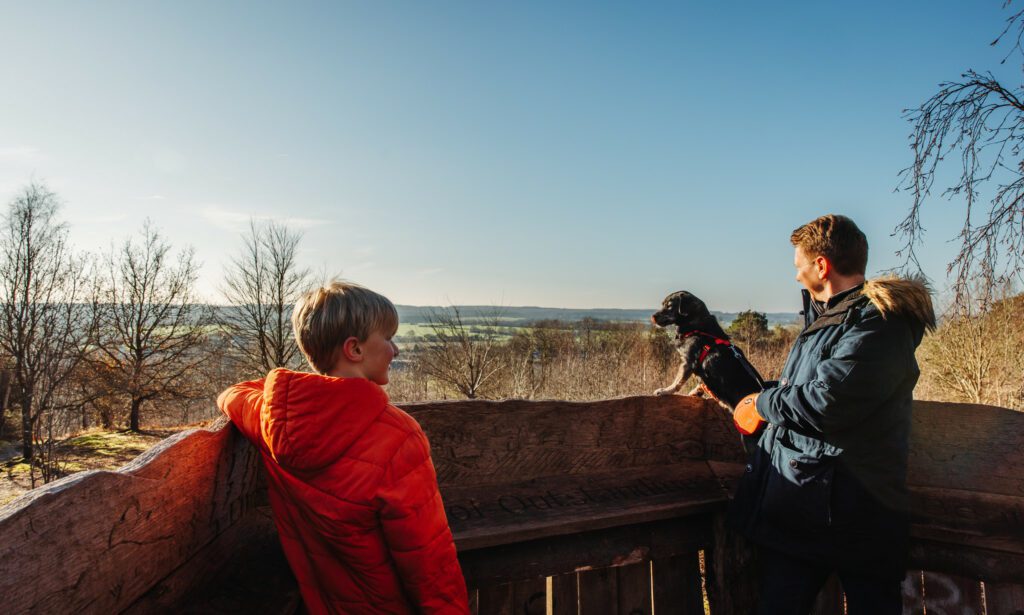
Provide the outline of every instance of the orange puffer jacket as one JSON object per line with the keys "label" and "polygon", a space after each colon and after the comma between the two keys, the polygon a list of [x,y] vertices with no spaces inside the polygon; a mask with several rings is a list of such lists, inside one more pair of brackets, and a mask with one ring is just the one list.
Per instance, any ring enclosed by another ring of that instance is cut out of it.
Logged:
{"label": "orange puffer jacket", "polygon": [[468,613],[467,593],[440,495],[426,437],[415,419],[388,403],[387,394],[377,385],[365,379],[346,379],[275,369],[263,380],[240,383],[220,394],[217,405],[260,451],[267,475],[271,504],[285,555],[297,579],[309,613]]}

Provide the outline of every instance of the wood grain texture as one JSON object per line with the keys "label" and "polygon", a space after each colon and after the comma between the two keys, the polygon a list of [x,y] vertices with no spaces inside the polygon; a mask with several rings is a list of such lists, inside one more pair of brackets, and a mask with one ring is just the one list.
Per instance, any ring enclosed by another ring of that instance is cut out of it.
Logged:
{"label": "wood grain texture", "polygon": [[614,569],[604,568],[602,569],[582,571],[577,576],[579,592],[580,615],[618,615],[618,576]]}
{"label": "wood grain texture", "polygon": [[256,612],[277,615],[287,615],[295,612],[301,602],[298,587],[282,551],[269,507],[262,506],[249,513],[153,587],[124,611],[124,615],[145,615],[151,613],[199,613],[246,614]]}
{"label": "wood grain texture", "polygon": [[685,553],[692,553],[712,543],[711,519],[707,514],[695,517],[672,519],[627,525],[487,548],[459,551],[459,560],[469,586],[481,588],[507,582],[511,579],[524,579],[554,575],[561,575],[594,568],[617,567],[657,558],[666,558]]}
{"label": "wood grain texture", "polygon": [[257,463],[256,451],[222,420],[208,430],[193,430],[170,437],[120,470],[82,472],[37,489],[0,509],[0,591],[6,612],[72,612],[105,613],[122,611],[243,517],[256,501]]}
{"label": "wood grain texture", "polygon": [[739,462],[743,460],[742,448],[726,412],[716,404],[701,399],[683,396],[629,397],[591,402],[539,401],[512,400],[497,402],[476,400],[411,404],[401,406],[420,422],[431,442],[431,451],[441,487],[456,486],[463,488],[523,481],[553,476],[568,477],[605,471],[649,467],[710,458]]}
{"label": "wood grain texture", "polygon": [[551,577],[551,589],[552,615],[578,615],[579,611],[578,591],[577,572],[564,574]]}
{"label": "wood grain texture", "polygon": [[618,613],[626,615],[650,615],[652,611],[651,565],[649,561],[641,561],[641,562],[616,569],[616,579],[618,590]]}
{"label": "wood grain texture", "polygon": [[547,597],[547,582],[546,577],[540,577],[512,582],[512,606],[514,615],[546,615]]}
{"label": "wood grain texture", "polygon": [[652,563],[653,591],[653,599],[656,613],[666,613],[678,615],[704,615],[704,609],[698,553],[692,552],[671,557],[654,559]]}
{"label": "wood grain texture", "polygon": [[986,607],[988,615],[1024,615],[1024,584],[1014,583],[986,583],[985,588]]}
{"label": "wood grain texture", "polygon": [[[445,503],[468,582],[483,589],[478,598],[479,609],[533,608],[543,575],[551,575],[555,612],[577,612],[576,595],[587,595],[584,612],[607,612],[640,596],[638,576],[615,569],[655,561],[655,596],[659,591],[658,562],[670,562],[705,547],[708,555],[708,591],[714,612],[742,612],[751,605],[755,562],[749,546],[726,529],[720,514],[745,467],[745,456],[728,414],[716,404],[685,396],[635,397],[581,403],[554,401],[465,401],[405,405],[427,432]],[[222,422],[210,429],[177,434],[117,472],[86,472],[45,486],[0,509],[0,589],[4,612],[141,612],[188,604],[188,593],[216,576],[218,564],[263,531],[244,531],[262,497],[257,489],[257,452]],[[989,613],[1014,612],[1024,579],[1024,414],[982,406],[916,402],[909,474],[913,508],[913,566],[988,582]],[[922,582],[907,603],[941,595],[944,579],[934,575],[930,592]],[[693,566],[677,570],[663,563],[671,578],[693,585]],[[973,585],[956,585],[961,596]],[[692,591],[685,603],[694,608]]]}
{"label": "wood grain texture", "polygon": [[729,529],[722,514],[716,514],[713,521],[714,535],[713,548],[705,551],[707,594],[712,613],[749,613],[754,611],[757,593],[757,579],[760,577],[757,556],[752,544]]}
{"label": "wood grain texture", "polygon": [[513,596],[511,583],[504,583],[504,584],[483,588],[478,591],[478,611],[479,615],[513,615]]}

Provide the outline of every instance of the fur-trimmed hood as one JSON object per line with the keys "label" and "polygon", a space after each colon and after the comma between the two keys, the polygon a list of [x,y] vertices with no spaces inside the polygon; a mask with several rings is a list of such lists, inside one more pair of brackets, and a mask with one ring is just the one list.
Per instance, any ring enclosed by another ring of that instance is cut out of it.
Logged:
{"label": "fur-trimmed hood", "polygon": [[907,319],[920,322],[928,330],[934,330],[937,326],[929,287],[924,280],[915,278],[905,279],[890,275],[868,280],[864,283],[863,293],[885,318],[890,314],[898,314]]}

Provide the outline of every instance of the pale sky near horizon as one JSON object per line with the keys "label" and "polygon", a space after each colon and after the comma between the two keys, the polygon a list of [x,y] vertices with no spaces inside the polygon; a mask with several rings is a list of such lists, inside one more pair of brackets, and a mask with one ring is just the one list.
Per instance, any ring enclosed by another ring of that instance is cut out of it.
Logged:
{"label": "pale sky near horizon", "polygon": [[[7,204],[28,181],[39,180],[60,195],[73,242],[81,250],[99,251],[137,231],[148,217],[176,247],[193,246],[203,266],[200,292],[210,302],[250,218],[282,220],[305,232],[301,260],[312,269],[358,281],[405,305],[478,304],[640,308],[656,307],[668,292],[687,288],[716,310],[797,311],[799,301],[788,237],[791,229],[824,212],[849,214],[867,233],[871,246],[869,274],[895,266],[898,240],[890,236],[910,204],[909,194],[894,192],[898,172],[912,162],[902,110],[922,103],[943,82],[971,68],[1006,72],[1019,85],[1019,59],[1000,66],[1007,49],[989,47],[1010,13],[999,0],[905,2],[668,3],[266,2],[5,2],[0,5],[0,203]],[[925,213],[926,243],[920,251],[925,271],[941,292],[961,216],[960,204],[934,199]]]}

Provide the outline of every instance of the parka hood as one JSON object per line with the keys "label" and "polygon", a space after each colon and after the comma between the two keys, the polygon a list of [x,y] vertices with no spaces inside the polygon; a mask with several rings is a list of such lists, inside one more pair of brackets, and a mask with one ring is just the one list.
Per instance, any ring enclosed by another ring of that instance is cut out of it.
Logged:
{"label": "parka hood", "polygon": [[897,314],[907,319],[921,324],[926,330],[935,330],[936,322],[930,291],[926,282],[921,279],[906,279],[893,276],[884,276],[869,280],[864,283],[863,293],[885,318],[892,314]]}
{"label": "parka hood", "polygon": [[388,397],[381,387],[369,380],[357,378],[338,378],[278,368],[270,372],[264,382],[263,405],[260,416],[260,427],[263,439],[271,455],[282,467],[292,470],[316,470],[333,462],[343,455],[387,407]]}

